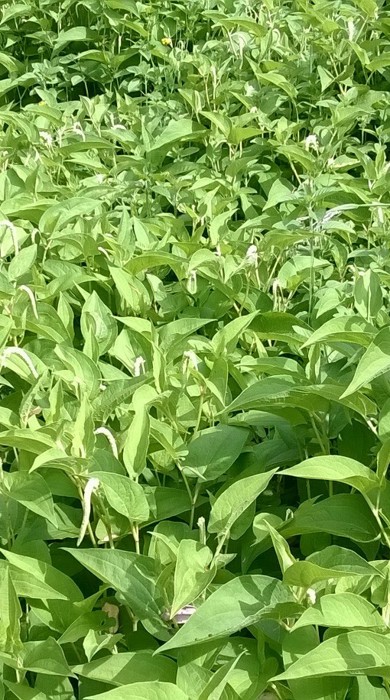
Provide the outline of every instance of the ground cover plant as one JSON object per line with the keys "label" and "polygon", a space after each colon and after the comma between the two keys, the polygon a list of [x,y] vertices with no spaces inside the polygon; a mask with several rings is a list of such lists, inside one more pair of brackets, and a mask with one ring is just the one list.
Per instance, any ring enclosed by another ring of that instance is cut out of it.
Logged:
{"label": "ground cover plant", "polygon": [[103,700],[384,700],[390,690],[390,490],[387,475],[390,453],[389,195],[390,11],[385,1],[231,0],[84,0],[23,0],[0,5],[0,369],[0,628],[1,698],[26,700],[99,698]]}

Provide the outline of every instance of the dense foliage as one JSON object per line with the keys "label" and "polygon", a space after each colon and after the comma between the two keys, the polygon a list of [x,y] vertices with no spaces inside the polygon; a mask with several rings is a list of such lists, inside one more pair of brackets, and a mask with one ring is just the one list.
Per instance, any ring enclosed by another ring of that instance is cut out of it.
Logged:
{"label": "dense foliage", "polygon": [[390,12],[384,0],[235,0],[23,0],[0,4],[0,305],[0,451],[2,463],[0,486],[0,628],[1,698],[74,700],[98,696],[102,700],[381,700],[390,697],[390,489],[386,474],[390,458],[389,190],[390,96]]}

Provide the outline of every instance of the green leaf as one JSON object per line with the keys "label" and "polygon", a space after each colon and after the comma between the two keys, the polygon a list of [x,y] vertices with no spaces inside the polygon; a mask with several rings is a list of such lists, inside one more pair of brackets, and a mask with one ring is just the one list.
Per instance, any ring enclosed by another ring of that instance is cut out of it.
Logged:
{"label": "green leaf", "polygon": [[176,557],[177,558],[174,576],[174,595],[170,613],[171,620],[177,612],[187,604],[195,601],[211,582],[215,574],[215,569],[211,565],[213,554],[208,547],[192,540],[188,539],[182,539],[179,544]]}
{"label": "green leaf", "polygon": [[333,545],[311,555],[304,561],[297,561],[285,571],[283,579],[287,584],[307,588],[317,582],[332,579],[342,578],[346,576],[381,576],[380,572],[371,565],[355,552],[335,545]]}
{"label": "green leaf", "polygon": [[379,481],[375,472],[353,459],[336,455],[325,455],[321,457],[315,457],[307,459],[295,466],[284,470],[280,473],[285,475],[299,478],[329,480],[344,483],[364,493],[374,488],[379,486]]}
{"label": "green leaf", "polygon": [[37,256],[37,246],[35,244],[22,248],[22,249],[11,261],[8,270],[8,277],[11,282],[18,279],[31,271]]}
{"label": "green leaf", "polygon": [[151,145],[149,152],[153,152],[168,148],[179,141],[189,141],[205,134],[206,130],[198,123],[186,118],[177,119],[172,119],[162,132]]}
{"label": "green leaf", "polygon": [[0,651],[4,651],[8,653],[17,653],[22,646],[20,636],[20,619],[22,615],[22,611],[19,602],[8,567],[4,567],[0,566],[0,593],[2,604],[0,618]]}
{"label": "green leaf", "polygon": [[5,681],[6,686],[14,696],[20,700],[46,700],[46,695],[42,692],[37,689],[31,688],[30,686],[19,683],[13,683],[9,681]]}
{"label": "green leaf", "polygon": [[150,426],[150,421],[147,404],[139,402],[137,405],[135,414],[128,430],[123,452],[123,461],[130,477],[137,477],[145,468],[149,444]]}
{"label": "green leaf", "polygon": [[355,307],[360,314],[367,320],[375,319],[382,306],[383,300],[381,285],[379,276],[373,271],[370,269],[364,272],[363,274],[359,275],[355,283],[354,291]]}
{"label": "green leaf", "polygon": [[245,389],[225,410],[229,413],[236,410],[246,410],[250,409],[271,410],[288,407],[301,408],[310,412],[328,410],[328,403],[332,401],[346,405],[350,410],[355,411],[365,416],[375,410],[373,402],[367,403],[366,398],[356,393],[345,398],[342,386],[329,384],[315,385],[297,384],[297,377],[284,375],[286,376],[269,377],[256,381]]}
{"label": "green leaf", "polygon": [[145,651],[139,651],[137,652],[128,652],[118,653],[91,661],[90,663],[83,664],[73,667],[73,672],[78,675],[100,681],[107,682],[116,686],[121,686],[134,683],[140,683],[146,681],[154,682],[158,681],[175,683],[176,668],[174,662],[169,659],[162,656],[153,656],[151,652]]}
{"label": "green leaf", "polygon": [[99,392],[100,380],[99,372],[97,367],[90,358],[80,351],[63,345],[57,345],[54,351],[63,364],[66,369],[65,371],[58,370],[57,374],[63,377],[71,386],[78,397],[84,394],[91,399],[95,397]]}
{"label": "green leaf", "polygon": [[[164,520],[191,510],[191,502],[187,491],[171,487],[159,487],[145,486],[145,493],[148,500],[151,514],[150,517],[150,522]],[[197,502],[201,502],[200,498]]]}
{"label": "green leaf", "polygon": [[390,640],[387,636],[366,630],[355,630],[326,640],[315,649],[310,651],[295,662],[285,672],[274,677],[273,681],[287,680],[301,678],[327,676],[353,676],[360,674],[371,676],[388,676],[390,671],[389,659],[390,651]]}
{"label": "green leaf", "polygon": [[110,266],[109,271],[119,295],[123,301],[125,307],[130,309],[135,313],[140,313],[144,306],[145,306],[147,293],[145,288],[138,278],[133,274],[122,269]]}
{"label": "green leaf", "polygon": [[155,562],[151,558],[133,553],[119,550],[84,550],[66,549],[72,556],[96,576],[122,594],[137,617],[141,620],[161,616],[155,592],[155,580],[157,571]]}
{"label": "green leaf", "polygon": [[255,575],[237,577],[219,587],[196,611],[174,637],[159,648],[158,652],[165,652],[174,648],[178,648],[226,637],[237,631],[255,623],[262,618],[267,617],[278,619],[279,615],[278,607],[292,600],[291,595],[286,587],[278,580],[267,576]]}
{"label": "green leaf", "polygon": [[235,319],[226,325],[219,331],[215,335],[212,340],[213,349],[216,356],[232,352],[236,345],[240,336],[251,324],[258,314],[258,312],[254,312]]}
{"label": "green leaf", "polygon": [[[45,597],[45,590],[47,586],[51,591],[56,592],[55,598],[60,599],[64,598],[76,602],[82,600],[82,594],[78,587],[71,578],[50,564],[32,557],[1,549],[3,556],[7,559],[11,566],[10,571],[16,587],[21,590],[19,594],[27,597],[31,595],[36,598]],[[30,585],[37,587],[28,593],[26,577],[30,578]]]}
{"label": "green leaf", "polygon": [[90,477],[98,478],[108,502],[112,508],[129,519],[133,523],[142,523],[147,521],[149,516],[149,506],[142,486],[129,478],[112,472],[105,472],[101,471],[90,474]]}
{"label": "green leaf", "polygon": [[[315,502],[313,498],[303,502],[295,512],[292,518],[287,521],[280,531],[283,536],[287,538],[302,534],[325,532],[341,537],[346,537],[358,542],[369,542],[375,540],[378,536],[378,525],[368,505],[360,494],[337,494],[323,500]],[[256,519],[254,523],[255,529]]]}
{"label": "green leaf", "polygon": [[67,30],[63,30],[59,33],[55,43],[57,49],[62,48],[66,44],[71,42],[90,41],[94,41],[96,38],[96,33],[83,26],[77,26]]}
{"label": "green leaf", "polygon": [[24,644],[22,661],[24,669],[38,673],[61,676],[73,676],[61,647],[54,638],[50,637],[43,641],[31,641]]}
{"label": "green leaf", "polygon": [[367,347],[371,341],[376,332],[375,327],[360,317],[358,316],[340,316],[331,319],[320,326],[303,345],[304,348],[317,343],[324,343],[328,344],[349,342]]}
{"label": "green leaf", "polygon": [[43,477],[36,472],[30,473],[14,472],[6,475],[5,480],[8,496],[30,510],[40,515],[56,526],[57,522],[52,495]]}
{"label": "green leaf", "polygon": [[87,329],[91,328],[98,344],[100,354],[107,352],[113,344],[117,336],[117,325],[111,311],[102,301],[96,292],[92,292],[87,299],[83,306],[80,318],[80,326],[84,337],[86,339]]}
{"label": "green leaf", "polygon": [[224,474],[232,465],[240,455],[247,440],[249,434],[247,430],[222,424],[199,431],[194,438],[188,445],[188,452],[185,458],[183,471],[189,477],[202,477],[207,480],[213,480],[218,478]]}
{"label": "green leaf", "polygon": [[189,700],[188,696],[183,693],[178,687],[171,683],[167,683],[155,681],[149,682],[141,682],[123,686],[95,696],[88,696],[86,700],[92,697],[101,698],[101,700],[127,700],[131,697],[131,700]]}
{"label": "green leaf", "polygon": [[390,327],[385,327],[377,334],[358,363],[354,376],[348,387],[344,392],[343,397],[351,394],[355,392],[363,386],[367,386],[374,379],[390,369]]}
{"label": "green leaf", "polygon": [[41,430],[30,431],[29,429],[16,428],[2,433],[0,433],[0,445],[11,447],[21,450],[25,450],[34,454],[40,454],[51,448],[55,448],[55,443],[46,433]]}
{"label": "green leaf", "polygon": [[67,596],[63,593],[59,591],[33,575],[27,570],[27,571],[11,566],[5,561],[0,561],[0,568],[9,569],[12,582],[18,597],[29,598],[40,600],[47,600],[56,599],[67,600]]}
{"label": "green leaf", "polygon": [[57,202],[46,208],[40,219],[40,231],[50,234],[55,230],[59,230],[74,219],[91,214],[95,210],[99,208],[102,204],[97,200],[86,197],[71,197]]}
{"label": "green leaf", "polygon": [[248,477],[237,481],[233,483],[217,498],[212,507],[208,527],[208,531],[212,533],[227,533],[240,515],[246,510],[267,487],[271,479],[277,470],[275,469],[265,473]]}
{"label": "green leaf", "polygon": [[[289,201],[293,198],[292,188],[277,178],[273,183],[269,191],[268,195],[268,199],[266,203],[264,208],[267,209],[275,206],[284,202]],[[266,77],[268,81],[272,82],[272,77],[269,73]]]}
{"label": "green leaf", "polygon": [[[345,700],[346,695],[349,685],[349,679],[344,677],[326,677],[309,678],[290,680],[288,686],[295,697],[303,697],[307,700]],[[319,641],[318,632],[312,627],[307,627],[291,631],[282,641],[283,657],[283,661],[286,668],[312,650],[318,647]]]}
{"label": "green leaf", "polygon": [[346,592],[338,594],[336,593],[322,596],[318,602],[303,612],[301,616],[295,624],[293,629],[295,629],[309,625],[314,625],[339,628],[362,628],[385,629],[386,627],[383,619],[374,606],[362,597],[353,593]]}

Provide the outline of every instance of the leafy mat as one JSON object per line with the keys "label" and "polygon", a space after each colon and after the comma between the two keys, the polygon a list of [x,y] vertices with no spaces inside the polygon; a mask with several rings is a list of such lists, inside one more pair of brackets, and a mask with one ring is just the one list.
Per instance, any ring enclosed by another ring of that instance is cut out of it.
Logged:
{"label": "leafy mat", "polygon": [[1,699],[40,700],[128,700],[385,700],[390,689],[390,499],[387,471],[390,457],[389,190],[390,11],[385,0],[324,1],[138,0],[24,0],[1,4],[0,35],[0,365],[0,443],[2,466],[0,486],[0,627]]}

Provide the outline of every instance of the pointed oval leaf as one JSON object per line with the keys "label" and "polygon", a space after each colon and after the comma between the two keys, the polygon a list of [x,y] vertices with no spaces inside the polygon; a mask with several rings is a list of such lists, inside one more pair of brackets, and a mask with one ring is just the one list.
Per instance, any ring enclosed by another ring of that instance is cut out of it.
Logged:
{"label": "pointed oval leaf", "polygon": [[144,651],[126,652],[113,654],[110,656],[96,659],[88,663],[73,667],[73,672],[78,675],[85,677],[119,686],[146,681],[151,681],[174,682],[176,674],[176,665],[171,659],[160,656],[153,656],[152,652]]}
{"label": "pointed oval leaf", "polygon": [[90,477],[98,478],[108,502],[112,508],[129,519],[130,522],[137,523],[143,523],[147,521],[149,516],[149,505],[142,486],[128,477],[110,472],[99,472],[90,473]]}
{"label": "pointed oval leaf", "polygon": [[293,663],[286,671],[272,679],[273,681],[287,680],[301,678],[325,676],[353,676],[360,674],[375,676],[390,676],[390,638],[381,634],[366,630],[356,630],[328,639]]}
{"label": "pointed oval leaf", "polygon": [[295,466],[282,471],[281,474],[293,477],[309,479],[317,479],[335,481],[347,484],[352,487],[364,493],[376,487],[379,487],[379,480],[375,472],[359,462],[350,458],[337,455],[326,455],[319,457],[315,457],[307,459]]}
{"label": "pointed oval leaf", "polygon": [[277,469],[274,469],[265,473],[247,477],[239,480],[230,485],[216,500],[212,507],[208,527],[209,532],[214,533],[228,532],[237,519],[256,499],[266,488]]}
{"label": "pointed oval leaf", "polygon": [[173,648],[179,648],[227,636],[256,622],[262,618],[274,614],[278,619],[278,605],[292,601],[292,595],[287,588],[278,580],[267,576],[257,575],[249,575],[235,578],[219,587],[197,610],[171,640],[164,644],[158,651],[163,652]]}
{"label": "pointed oval leaf", "polygon": [[148,557],[131,552],[112,549],[108,550],[86,549],[82,550],[66,549],[70,554],[96,576],[122,594],[136,615],[141,620],[156,616],[160,617],[160,611],[156,599],[155,583],[156,571],[156,564],[154,560]]}
{"label": "pointed oval leaf", "polygon": [[193,602],[202,593],[212,580],[215,574],[215,569],[210,567],[213,555],[209,547],[190,539],[184,539],[180,541],[177,553],[177,558],[174,576],[174,598],[172,603],[170,615],[172,619],[179,610],[187,604]]}
{"label": "pointed oval leaf", "polygon": [[357,367],[353,378],[342,397],[347,396],[355,392],[362,387],[370,384],[373,379],[390,370],[390,326],[381,329],[375,337],[360,360]]}
{"label": "pointed oval leaf", "polygon": [[383,619],[374,606],[363,597],[350,592],[343,593],[334,593],[322,596],[319,601],[305,611],[295,624],[293,629],[313,625],[341,628],[370,628],[385,629],[386,627]]}
{"label": "pointed oval leaf", "polygon": [[93,696],[88,696],[86,700],[93,698],[101,700],[189,700],[189,697],[174,684],[156,681],[147,681],[124,686]]}
{"label": "pointed oval leaf", "polygon": [[207,480],[213,480],[218,478],[224,474],[234,463],[241,453],[249,435],[249,431],[245,429],[223,424],[201,430],[188,445],[188,452],[185,457],[183,470],[188,477],[196,477],[200,476]]}

